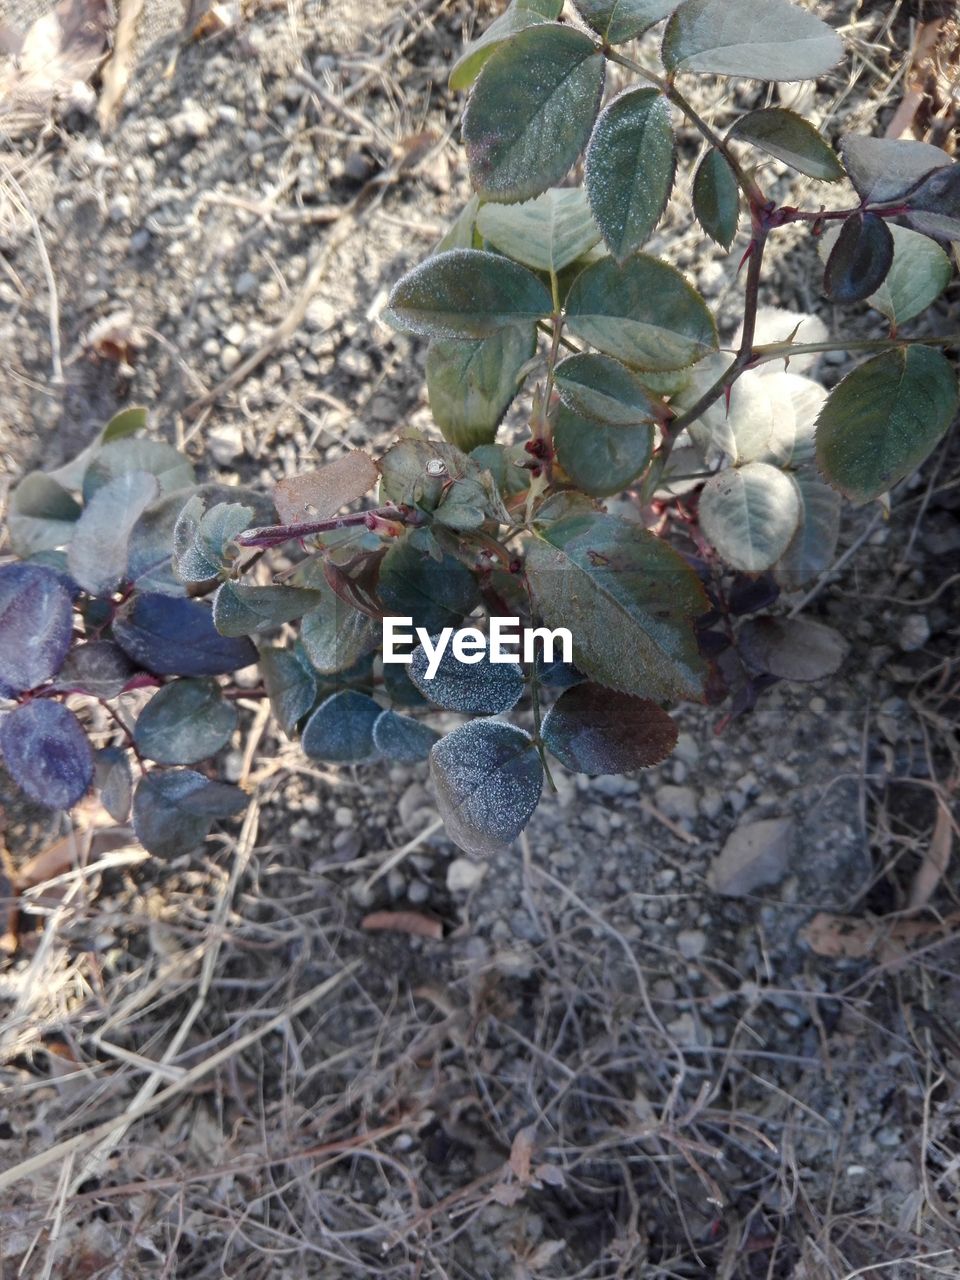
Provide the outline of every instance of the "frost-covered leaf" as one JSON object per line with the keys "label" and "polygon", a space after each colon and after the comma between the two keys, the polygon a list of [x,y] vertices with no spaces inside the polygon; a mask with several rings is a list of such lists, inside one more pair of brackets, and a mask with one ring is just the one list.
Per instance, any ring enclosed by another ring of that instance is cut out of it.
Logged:
{"label": "frost-covered leaf", "polygon": [[522,371],[536,351],[536,329],[530,325],[514,325],[480,340],[439,340],[432,342],[426,358],[425,373],[432,416],[446,439],[466,451],[494,441],[499,424],[522,384]]}
{"label": "frost-covered leaf", "polygon": [[[491,663],[484,650],[479,651],[480,661],[462,662],[455,657],[451,638],[432,677],[428,676],[430,658],[422,644],[413,651],[409,671],[410,679],[423,695],[436,705],[448,710],[475,715],[496,715],[508,711],[519,701],[524,689],[523,675],[519,664]],[[435,646],[439,637],[432,636],[432,642]]]}
{"label": "frost-covered leaf", "polygon": [[469,722],[447,735],[434,745],[430,755],[430,766],[439,810],[451,839],[467,852],[475,854],[495,854],[516,839],[536,809],[542,789],[543,771],[541,762],[530,736],[519,728],[499,721],[481,719]]}
{"label": "frost-covered leaf", "polygon": [[449,87],[455,91],[469,88],[479,74],[489,57],[499,45],[527,27],[558,18],[563,5],[563,0],[515,0],[488,28],[466,46],[452,67],[449,78]]}
{"label": "frost-covered leaf", "polygon": [[291,524],[308,521],[322,521],[332,518],[338,511],[362,497],[378,483],[379,472],[374,460],[362,450],[352,450],[343,456],[327,463],[319,469],[285,478],[277,483],[272,494],[282,524]]}
{"label": "frost-covered leaf", "polygon": [[740,629],[737,642],[740,654],[755,670],[788,680],[805,682],[818,680],[838,672],[850,646],[837,631],[830,627],[806,619],[767,616],[749,620]]}
{"label": "frost-covered leaf", "polygon": [[694,213],[706,233],[724,249],[729,249],[735,237],[740,217],[740,190],[733,170],[723,154],[715,148],[709,148],[695,172],[693,187],[693,201]]}
{"label": "frost-covered leaf", "polygon": [[700,72],[777,81],[811,80],[832,68],[843,56],[843,44],[835,32],[809,11],[783,0],[684,0],[668,23],[662,47],[663,61],[669,72]]}
{"label": "frost-covered leaf", "polygon": [[602,351],[642,370],[665,371],[683,368],[718,348],[716,325],[703,299],[676,269],[655,258],[639,252],[621,266],[608,257],[586,268],[572,285],[565,304],[569,330]]}
{"label": "frost-covered leaf", "polygon": [[373,737],[375,748],[386,760],[401,763],[413,763],[428,759],[432,747],[439,739],[439,735],[427,725],[408,716],[400,715],[391,710],[383,710],[374,724]]}
{"label": "frost-covered leaf", "polygon": [[137,785],[133,800],[133,825],[136,836],[146,850],[159,857],[173,858],[191,851],[205,840],[215,820],[233,816],[245,807],[248,799],[237,786],[211,781],[198,772],[187,769],[155,770],[144,775]]}
{"label": "frost-covered leaf", "polygon": [[614,426],[583,417],[561,404],[555,419],[553,438],[558,460],[576,487],[591,496],[607,496],[621,492],[645,471],[651,457],[653,446],[653,427],[649,422],[627,426]]}
{"label": "frost-covered leaf", "polygon": [[680,696],[701,699],[707,670],[698,652],[693,621],[708,610],[706,598],[697,576],[680,555],[660,539],[632,524],[608,515],[574,513],[547,526],[527,547],[526,572],[536,607],[546,626],[571,629],[575,665],[593,680],[623,692],[665,700]]}
{"label": "frost-covered leaf", "polygon": [[465,564],[446,553],[440,561],[435,561],[404,541],[392,547],[385,556],[381,569],[379,584],[380,597],[388,614],[402,617],[411,616],[414,627],[423,627],[431,634],[449,626],[456,626],[480,602],[476,581]]}
{"label": "frost-covered leaf", "polygon": [[125,687],[136,671],[126,654],[111,640],[94,640],[72,647],[59,671],[54,687],[65,692],[81,692],[97,698],[110,699],[116,697]]}
{"label": "frost-covered leaf", "polygon": [[187,502],[177,518],[173,533],[173,567],[178,578],[185,583],[198,584],[215,579],[219,572],[219,565],[216,559],[208,557],[198,545],[198,533],[204,513],[204,504],[199,494],[194,494]]}
{"label": "frost-covered leaf", "polygon": [[426,259],[394,285],[384,317],[400,329],[433,338],[484,338],[504,328],[524,322],[533,322],[550,314],[553,306],[550,293],[541,281],[526,268],[498,254],[478,250],[462,249],[448,251]]}
{"label": "frost-covered leaf", "polygon": [[840,150],[848,176],[865,205],[880,205],[897,202],[901,196],[932,170],[951,165],[950,157],[941,149],[926,143],[909,140],[877,138],[848,134],[841,139]]}
{"label": "frost-covered leaf", "polygon": [[250,507],[237,502],[224,502],[213,505],[200,519],[196,536],[197,547],[206,559],[217,564],[218,568],[231,565],[237,558],[239,550],[233,541],[250,526],[254,513]]}
{"label": "frost-covered leaf", "polygon": [[287,649],[263,647],[259,655],[259,667],[274,715],[284,732],[290,737],[294,735],[297,724],[313,706],[318,692],[318,683],[315,672],[297,648]]}
{"label": "frost-covered leaf", "polygon": [[844,221],[826,263],[824,275],[824,291],[831,300],[847,304],[866,299],[882,285],[892,265],[894,252],[894,241],[890,230],[883,218],[873,213],[855,213]]}
{"label": "frost-covered leaf", "polygon": [[794,483],[785,473],[766,463],[753,462],[739,468],[726,470],[712,477],[705,485],[700,497],[699,514],[701,529],[708,540],[731,567],[748,572],[759,572],[772,566],[786,550],[798,527],[800,516],[800,502]]}
{"label": "frost-covered leaf", "polygon": [[637,37],[650,27],[670,14],[677,8],[679,0],[574,0],[575,7],[590,27],[612,45],[624,43]]}
{"label": "frost-covered leaf", "polygon": [[496,248],[518,262],[537,270],[558,273],[582,256],[600,240],[600,230],[594,219],[586,196],[581,188],[550,188],[534,199],[512,205],[493,203],[484,204],[477,213],[476,225],[480,234]]}
{"label": "frost-covered leaf", "polygon": [[154,476],[144,471],[130,471],[121,474],[96,489],[78,521],[68,551],[68,563],[71,575],[78,584],[92,595],[108,595],[115,591],[127,574],[129,557],[128,546],[131,532],[145,510],[158,495],[158,483]]}
{"label": "frost-covered leaf", "polygon": [[373,738],[373,728],[383,709],[369,696],[353,690],[341,690],[324,700],[305,724],[301,740],[304,753],[311,758],[333,763],[361,763],[374,759],[378,753]]}
{"label": "frost-covered leaf", "polygon": [[462,133],[473,186],[483,198],[509,202],[523,201],[559,184],[584,149],[598,111],[603,90],[605,61],[590,37],[565,25],[547,23],[529,27],[498,47],[486,63],[474,87],[464,116]]}
{"label": "frost-covered leaf", "polygon": [[100,791],[100,801],[106,811],[117,823],[124,824],[129,820],[133,791],[133,776],[128,751],[119,747],[106,747],[95,752],[95,781]]}
{"label": "frost-covered leaf", "polygon": [[377,647],[381,638],[381,626],[379,622],[349,605],[324,584],[319,591],[311,593],[315,598],[319,595],[320,601],[304,615],[300,630],[301,644],[313,667],[322,674],[331,674],[346,670]]}
{"label": "frost-covered leaf", "polygon": [[26,794],[39,803],[57,809],[68,809],[78,802],[91,785],[93,774],[93,754],[85,733],[75,715],[60,703],[47,699],[38,698],[14,708],[0,719],[0,751],[9,774]]}
{"label": "frost-covered leaf", "polygon": [[7,525],[11,549],[21,557],[66,546],[73,534],[76,521],[81,513],[81,507],[65,488],[43,472],[38,471],[27,474],[10,495]]}
{"label": "frost-covered leaf", "polygon": [[73,614],[71,594],[58,574],[47,567],[14,563],[0,566],[0,684],[18,692],[34,688],[60,671],[70,644]]}
{"label": "frost-covered leaf", "polygon": [[83,498],[88,504],[96,493],[106,485],[132,472],[145,472],[155,477],[160,494],[170,493],[192,486],[194,482],[194,471],[189,461],[173,447],[162,442],[140,439],[121,438],[101,445],[86,471],[83,480]]}
{"label": "frost-covered leaf", "polygon": [[816,431],[816,461],[825,478],[854,502],[863,503],[879,496],[918,467],[946,432],[957,410],[958,396],[957,377],[943,353],[920,345],[883,353],[857,367],[830,393],[820,413]]}
{"label": "frost-covered leaf", "polygon": [[829,486],[812,470],[804,468],[794,473],[792,477],[797,488],[801,507],[800,523],[793,539],[775,567],[775,576],[783,588],[792,590],[804,585],[823,572],[832,564],[839,535],[842,505],[841,495]]}
{"label": "frost-covered leaf", "polygon": [[752,111],[735,122],[727,134],[728,138],[749,143],[781,160],[797,171],[825,181],[833,181],[844,177],[843,166],[825,138],[807,121],[795,112],[779,107],[767,107]]}
{"label": "frost-covered leaf", "polygon": [[676,164],[674,137],[667,100],[657,89],[630,89],[612,101],[598,117],[585,155],[585,183],[594,217],[613,256],[621,263],[650,237],[663,215],[673,186]]}
{"label": "frost-covered leaf", "polygon": [[653,399],[637,376],[616,360],[606,356],[583,352],[561,361],[555,368],[556,385],[563,403],[574,412],[602,423],[625,426],[657,420],[663,417],[663,405]]}
{"label": "frost-covered leaf", "polygon": [[162,687],[141,711],[134,728],[134,741],[141,754],[147,758],[165,764],[189,764],[213,755],[228,742],[237,725],[237,711],[235,705],[224,698],[218,684],[213,679],[180,679]]}
{"label": "frost-covered leaf", "polygon": [[542,724],[542,737],[545,747],[570,770],[591,775],[626,772],[657,765],[669,756],[677,742],[678,730],[672,718],[655,702],[621,693],[593,683],[581,683],[565,692],[547,713]]}
{"label": "frost-covered leaf", "polygon": [[136,595],[118,610],[112,629],[114,639],[139,667],[158,675],[196,676],[226,674],[256,662],[257,651],[249,639],[224,637],[215,629],[210,609],[199,602],[144,591]]}
{"label": "frost-covered leaf", "polygon": [[321,598],[319,592],[281,585],[249,585],[226,580],[217,590],[213,602],[213,622],[219,634],[230,637],[246,636],[273,628],[302,616],[319,605]]}

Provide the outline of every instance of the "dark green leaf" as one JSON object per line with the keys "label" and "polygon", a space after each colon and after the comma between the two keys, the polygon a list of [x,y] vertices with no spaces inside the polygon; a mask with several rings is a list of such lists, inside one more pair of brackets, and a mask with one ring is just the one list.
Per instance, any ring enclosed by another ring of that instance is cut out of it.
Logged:
{"label": "dark green leaf", "polygon": [[669,72],[700,72],[777,81],[811,80],[834,67],[843,55],[843,45],[837,34],[809,11],[782,0],[684,0],[668,23],[662,47],[662,60]]}
{"label": "dark green leaf", "polygon": [[235,502],[222,502],[214,505],[205,513],[200,521],[196,536],[198,548],[206,558],[220,566],[230,566],[238,557],[239,549],[233,541],[251,525],[255,513],[251,507]]}
{"label": "dark green leaf", "polygon": [[[410,434],[390,447],[380,460],[382,497],[398,504],[421,505],[432,511],[444,486],[455,480],[468,477],[479,478],[482,469],[462,451],[451,444]],[[442,470],[438,470],[438,464],[442,464]],[[428,494],[431,500],[424,502]]]}
{"label": "dark green leaf", "polygon": [[409,677],[407,665],[396,663],[384,663],[383,668],[383,683],[384,691],[389,697],[392,702],[400,706],[411,707],[422,707],[427,705],[426,701]]}
{"label": "dark green leaf", "polygon": [[413,763],[427,759],[434,744],[440,736],[428,726],[407,716],[400,715],[390,710],[384,710],[375,721],[373,731],[374,744],[378,752],[388,760],[403,763]]}
{"label": "dark green leaf", "polygon": [[218,588],[213,600],[213,619],[215,627],[221,635],[232,637],[249,635],[271,629],[302,616],[317,606],[321,599],[320,593],[287,586],[248,585],[227,580]]}
{"label": "dark green leaf", "polygon": [[623,365],[608,356],[585,353],[569,357],[558,364],[555,370],[556,385],[562,401],[572,411],[585,417],[610,425],[629,426],[657,420],[664,416],[662,404],[653,400],[640,380]]}
{"label": "dark green leaf", "polygon": [[246,806],[247,798],[241,790],[234,786],[211,781],[198,772],[187,769],[152,771],[140,779],[133,797],[133,823],[135,834],[145,849],[156,856],[172,858],[188,852],[204,842],[215,820],[233,816]]}
{"label": "dark green leaf", "polygon": [[627,693],[664,699],[681,696],[701,699],[707,670],[698,652],[693,622],[709,608],[697,576],[680,555],[660,539],[633,524],[607,515],[573,514],[550,525],[527,548],[526,573],[539,614],[550,628],[565,626],[571,630],[575,665],[595,681]]}
{"label": "dark green leaf", "polygon": [[599,109],[604,79],[604,59],[589,36],[565,26],[549,23],[527,28],[496,49],[486,63],[473,90],[463,121],[463,135],[473,185],[483,198],[510,202],[528,199],[559,183],[581,154]]}
{"label": "dark green leaf", "polygon": [[593,247],[600,239],[600,230],[592,215],[586,196],[580,188],[551,188],[535,199],[514,205],[491,203],[482,206],[477,216],[477,229],[487,241],[514,260],[537,270],[558,273]]}
{"label": "dark green leaf", "polygon": [[624,43],[637,37],[650,27],[670,14],[677,8],[679,0],[574,0],[575,7],[587,23],[610,44]]}
{"label": "dark green leaf", "polygon": [[452,249],[478,249],[482,247],[482,242],[476,231],[476,220],[480,205],[479,197],[474,194],[450,225],[445,233],[432,251],[431,257]]}
{"label": "dark green leaf", "polygon": [[481,661],[466,663],[455,658],[451,638],[432,677],[428,676],[429,657],[421,644],[414,650],[409,668],[410,680],[431,702],[447,710],[476,715],[501,715],[516,705],[523,693],[524,681],[519,664],[491,663],[485,652],[481,652]]}
{"label": "dark green leaf", "polygon": [[884,282],[868,301],[898,327],[919,315],[940,296],[952,278],[953,267],[950,259],[941,247],[925,235],[900,226],[888,224],[894,243],[893,264]]}
{"label": "dark green leaf", "polygon": [[587,148],[585,160],[585,183],[594,217],[612,254],[621,263],[649,238],[663,215],[673,185],[676,163],[673,132],[667,101],[656,89],[633,89],[622,94],[607,106],[598,119]]}
{"label": "dark green leaf", "polygon": [[708,235],[722,247],[728,251],[736,234],[740,213],[740,191],[735,174],[723,154],[715,148],[710,148],[697,168],[693,186],[693,204],[695,215]]}
{"label": "dark green leaf", "polygon": [[48,474],[50,478],[70,490],[80,490],[86,471],[102,446],[115,440],[124,438],[146,427],[149,412],[143,406],[134,406],[117,412],[101,430],[95,439],[72,460]]}
{"label": "dark green leaf", "polygon": [[658,765],[670,755],[677,742],[678,732],[675,721],[655,702],[621,693],[593,683],[581,683],[563,693],[544,718],[541,731],[544,745],[570,770],[593,775],[622,773]]}
{"label": "dark green leaf", "polygon": [[944,435],[956,412],[958,400],[957,378],[943,353],[919,345],[880,354],[857,368],[830,392],[817,420],[816,445],[817,464],[825,478],[854,502],[863,503],[879,496],[918,467]]}
{"label": "dark green leaf", "polygon": [[699,516],[702,532],[730,567],[747,572],[760,572],[772,566],[787,549],[799,525],[801,511],[799,497],[793,480],[782,471],[766,463],[751,462],[742,467],[726,469],[707,480],[700,497]]}
{"label": "dark green leaf", "polygon": [[235,704],[224,699],[217,683],[211,679],[179,679],[161,688],[141,711],[134,729],[134,742],[143,756],[163,764],[189,764],[216,754],[229,740],[238,724]]}
{"label": "dark green leaf", "polygon": [[644,472],[650,460],[653,444],[653,429],[650,423],[628,426],[613,426],[586,418],[561,405],[557,413],[553,433],[558,460],[576,487],[591,496],[606,496],[622,492],[634,480]]}
{"label": "dark green leaf", "polygon": [[34,688],[59,672],[70,645],[73,614],[71,594],[57,573],[47,567],[12,563],[0,567],[0,684],[19,692]]}
{"label": "dark green leaf", "polygon": [[297,649],[264,648],[260,650],[259,667],[270,701],[273,714],[288,737],[294,736],[297,724],[313,707],[318,691],[318,683],[314,672],[306,658],[301,658]]}
{"label": "dark green leaf", "polygon": [[474,577],[463,563],[446,553],[439,563],[418,551],[405,541],[390,548],[382,564],[379,587],[381,600],[390,616],[412,616],[414,627],[423,627],[431,634],[449,626],[456,626],[479,602],[479,593]]}
{"label": "dark green leaf", "polygon": [[786,680],[805,682],[818,680],[838,672],[850,646],[834,628],[806,619],[768,616],[752,619],[743,624],[737,638],[739,652],[755,671],[773,675]]}
{"label": "dark green leaf", "polygon": [[512,326],[481,340],[438,340],[431,344],[426,361],[426,378],[431,411],[435,421],[447,440],[466,451],[494,440],[498,426],[522,383],[522,371],[536,350],[536,331],[534,326]]}
{"label": "dark green leaf", "polygon": [[93,755],[85,733],[75,715],[59,702],[39,698],[18,706],[0,719],[0,749],[8,772],[25,793],[38,803],[57,809],[68,809],[78,802],[90,786],[93,778]]}
{"label": "dark green leaf", "polygon": [[133,792],[133,777],[128,752],[120,747],[108,747],[97,751],[95,755],[95,765],[96,783],[100,790],[100,801],[106,811],[117,823],[126,824],[129,819]]}
{"label": "dark green leaf", "polygon": [[7,526],[12,550],[21,557],[66,546],[72,537],[76,521],[81,513],[81,507],[63,487],[44,473],[38,471],[27,474],[10,495]]}
{"label": "dark green leaf", "polygon": [[196,584],[212,581],[218,577],[220,567],[217,560],[207,556],[198,544],[199,527],[204,514],[204,502],[198,494],[194,494],[185,505],[177,518],[173,533],[173,568],[178,578],[185,583]]}
{"label": "dark green leaf", "polygon": [[313,667],[322,674],[331,674],[347,670],[363,657],[374,651],[380,642],[381,627],[378,621],[350,606],[325,585],[319,589],[320,603],[303,617],[300,633],[303,648]]}
{"label": "dark green leaf", "polygon": [[118,611],[113,624],[113,638],[140,667],[155,674],[193,676],[226,674],[255,662],[258,654],[249,639],[222,637],[214,626],[210,609],[199,602],[148,592],[137,594]]}
{"label": "dark green leaf", "polygon": [[702,298],[672,266],[644,254],[636,254],[620,267],[611,259],[604,259],[585,269],[573,284],[566,303],[567,323],[572,332],[602,351],[640,369],[667,371],[685,367],[717,348],[718,342],[715,322]]}
{"label": "dark green leaf", "polygon": [[132,530],[145,510],[158,496],[158,484],[154,476],[143,471],[128,471],[97,488],[78,521],[68,550],[68,562],[71,575],[79,586],[94,595],[108,595],[115,591],[127,574],[129,557],[128,546]]}
{"label": "dark green leaf", "polygon": [[512,725],[492,720],[474,720],[449,733],[433,747],[430,756],[430,768],[436,791],[439,810],[451,839],[463,849],[474,854],[494,854],[517,838],[536,809],[542,789],[543,773],[541,761],[528,734]]}
{"label": "dark green leaf", "polygon": [[927,174],[936,169],[951,165],[950,157],[941,149],[926,143],[907,140],[878,138],[848,134],[841,139],[840,152],[849,178],[864,204],[879,205],[896,202]]}
{"label": "dark green leaf", "polygon": [[97,698],[110,699],[116,697],[125,687],[135,672],[135,668],[118,645],[108,640],[96,640],[73,647],[69,652],[56,678],[55,687],[60,690],[81,692]]}
{"label": "dark green leaf", "polygon": [[834,181],[844,177],[844,171],[837,156],[823,136],[803,117],[785,108],[770,107],[755,110],[740,118],[729,131],[727,137],[749,143],[781,160],[795,170],[821,180]]}
{"label": "dark green leaf", "polygon": [[525,452],[522,445],[505,446],[494,444],[477,447],[471,451],[471,458],[485,470],[490,472],[497,489],[505,498],[526,491],[529,486],[529,475],[521,464],[528,462],[530,455]]}
{"label": "dark green leaf", "polygon": [[872,213],[857,213],[845,220],[828,259],[824,275],[824,291],[831,300],[842,303],[851,303],[866,299],[880,287],[888,274],[893,261],[894,243],[890,229],[881,217]]}
{"label": "dark green leaf", "polygon": [[494,20],[482,34],[467,45],[452,67],[449,78],[449,87],[456,91],[468,88],[474,81],[490,56],[499,45],[527,27],[558,18],[563,5],[563,0],[513,0],[507,10]]}
{"label": "dark green leaf", "polygon": [[939,169],[930,174],[906,199],[908,224],[912,227],[926,235],[954,241],[960,240],[960,164],[955,163],[948,168]]}
{"label": "dark green leaf", "polygon": [[97,452],[83,478],[83,500],[88,503],[99,490],[114,480],[133,472],[145,472],[155,477],[161,494],[181,490],[194,484],[193,468],[189,461],[173,447],[161,442],[141,439],[119,439],[103,445]]}
{"label": "dark green leaf", "polygon": [[373,738],[373,727],[383,709],[370,696],[351,690],[343,690],[328,697],[311,716],[304,727],[302,738],[302,749],[308,757],[334,763],[361,763],[374,759],[378,753]]}
{"label": "dark green leaf", "polygon": [[499,255],[484,251],[462,249],[448,251],[428,258],[396,283],[391,293],[385,318],[401,329],[434,338],[482,338],[519,323],[535,321],[551,313],[552,303],[549,291],[529,270]]}

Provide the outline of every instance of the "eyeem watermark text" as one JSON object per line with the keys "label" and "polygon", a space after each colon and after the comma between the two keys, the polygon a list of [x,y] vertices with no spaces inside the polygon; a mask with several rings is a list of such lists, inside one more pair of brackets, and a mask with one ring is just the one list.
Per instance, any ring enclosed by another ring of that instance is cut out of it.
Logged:
{"label": "eyeem watermark text", "polygon": [[519,617],[490,617],[488,635],[476,627],[445,628],[434,638],[422,627],[413,628],[412,617],[384,617],[383,622],[383,663],[407,663],[411,662],[411,646],[420,643],[428,659],[426,679],[434,679],[446,649],[452,644],[452,655],[460,662],[470,665],[487,660],[492,663],[507,664],[521,662],[532,663],[540,655],[547,664],[556,661],[572,663],[572,634],[567,628],[523,628]]}

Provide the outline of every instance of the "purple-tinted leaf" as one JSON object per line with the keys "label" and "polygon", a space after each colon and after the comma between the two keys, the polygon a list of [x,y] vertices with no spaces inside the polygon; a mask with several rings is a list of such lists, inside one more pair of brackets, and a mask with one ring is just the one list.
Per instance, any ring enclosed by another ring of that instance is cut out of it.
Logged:
{"label": "purple-tinted leaf", "polygon": [[17,784],[34,800],[55,809],[67,809],[79,801],[91,784],[93,775],[93,754],[86,736],[76,716],[60,703],[45,699],[35,699],[9,712],[0,723],[0,747],[7,769]]}
{"label": "purple-tinted leaf", "polygon": [[247,637],[223,637],[216,631],[209,607],[195,601],[153,593],[144,593],[135,597],[119,610],[113,624],[113,637],[135,663],[154,674],[192,676],[226,674],[256,662],[257,649]]}
{"label": "purple-tinted leaf", "polygon": [[110,699],[117,696],[124,688],[136,670],[122,649],[110,640],[97,640],[74,647],[69,653],[58,675],[55,687],[59,690],[81,692],[94,697]]}
{"label": "purple-tinted leaf", "polygon": [[100,799],[104,808],[116,822],[123,824],[129,819],[133,789],[133,779],[128,752],[121,747],[108,747],[95,752],[96,782],[100,790]]}
{"label": "purple-tinted leaf", "polygon": [[320,705],[307,722],[303,730],[302,745],[305,754],[312,758],[335,763],[361,763],[376,758],[377,752],[373,737],[373,727],[383,710],[370,696],[351,690],[344,690],[330,696]]}
{"label": "purple-tinted leaf", "polygon": [[570,770],[591,775],[626,772],[654,766],[666,759],[676,745],[678,733],[676,723],[662,708],[652,701],[620,693],[593,683],[583,683],[566,691],[548,712],[542,724],[543,745]]}
{"label": "purple-tinted leaf", "polygon": [[141,515],[159,494],[156,478],[144,471],[131,471],[111,480],[96,491],[81,515],[69,547],[68,562],[71,574],[78,584],[93,595],[108,595],[115,591],[126,574],[128,566],[128,546],[131,533]]}
{"label": "purple-tinted leaf", "polygon": [[0,682],[17,692],[33,688],[58,673],[70,644],[72,624],[72,606],[71,595],[58,574],[45,567],[23,564],[10,564],[0,568]]}
{"label": "purple-tinted leaf", "polygon": [[851,303],[866,299],[880,287],[889,272],[893,262],[894,246],[892,233],[883,218],[873,213],[857,213],[846,219],[829,256],[824,273],[824,291],[831,300],[842,303]]}
{"label": "purple-tinted leaf", "polygon": [[768,573],[757,578],[739,577],[734,583],[729,594],[728,605],[730,613],[739,616],[758,612],[771,606],[779,598],[780,588]]}
{"label": "purple-tinted leaf", "polygon": [[198,772],[184,769],[151,772],[141,778],[133,798],[133,822],[135,833],[145,849],[157,856],[171,858],[191,850],[203,842],[215,820],[232,816],[245,806],[247,798],[238,787],[211,781]]}
{"label": "purple-tinted leaf", "polygon": [[738,646],[741,656],[756,672],[794,681],[814,681],[835,673],[840,667],[849,649],[847,641],[831,627],[810,620],[765,616],[748,621],[741,627],[738,637]]}

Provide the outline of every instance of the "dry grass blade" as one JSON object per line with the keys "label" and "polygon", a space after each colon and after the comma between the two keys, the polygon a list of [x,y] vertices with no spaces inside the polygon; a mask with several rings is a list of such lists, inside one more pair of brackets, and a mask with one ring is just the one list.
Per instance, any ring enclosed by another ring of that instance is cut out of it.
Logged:
{"label": "dry grass blade", "polygon": [[440,921],[416,911],[384,911],[372,912],[364,917],[360,926],[369,931],[390,931],[403,933],[412,936],[441,940],[443,936],[443,929]]}
{"label": "dry grass blade", "polygon": [[144,0],[120,0],[119,13],[112,54],[104,69],[98,111],[98,117],[101,129],[106,133],[111,128],[115,114],[122,103],[125,91],[135,65],[137,28],[144,5]]}
{"label": "dry grass blade", "polygon": [[[948,868],[951,856],[955,825],[949,806],[944,797],[937,795],[937,814],[932,834],[911,886],[908,911],[919,911],[925,907],[945,875]],[[956,787],[956,780],[947,792],[951,795]]]}

